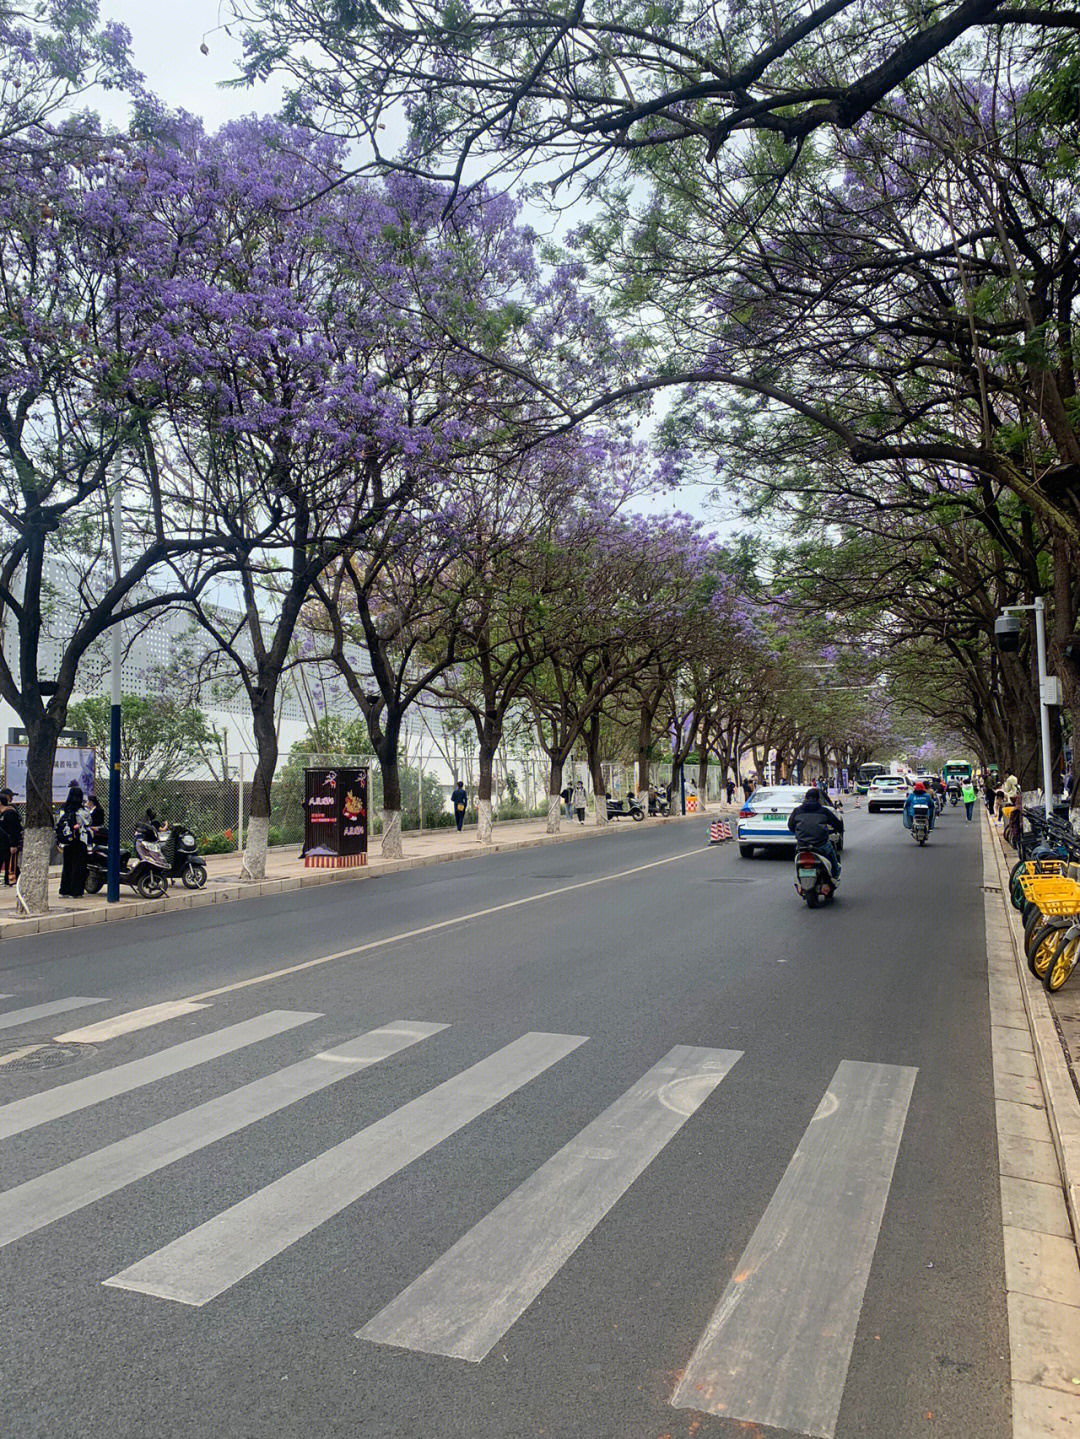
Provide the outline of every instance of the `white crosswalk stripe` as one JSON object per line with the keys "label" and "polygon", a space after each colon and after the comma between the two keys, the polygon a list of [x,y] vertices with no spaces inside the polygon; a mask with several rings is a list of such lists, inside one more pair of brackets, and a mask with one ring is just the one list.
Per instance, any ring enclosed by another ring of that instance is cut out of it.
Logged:
{"label": "white crosswalk stripe", "polygon": [[17,1027],[34,1021],[81,1008],[106,1003],[104,999],[78,996],[73,996],[0,1013],[0,1030]]}
{"label": "white crosswalk stripe", "polygon": [[400,1347],[479,1362],[516,1321],[610,1209],[719,1084],[741,1056],[741,1052],[678,1046],[526,1181],[358,1333],[358,1337]]}
{"label": "white crosswalk stripe", "polygon": [[446,1028],[445,1024],[391,1024],[232,1091],[0,1194],[0,1248],[32,1233],[125,1186],[293,1104]]}
{"label": "white crosswalk stripe", "polygon": [[835,1075],[702,1336],[672,1398],[672,1404],[747,1423],[833,1439],[863,1298],[917,1071],[912,1068],[843,1061]]}
{"label": "white crosswalk stripe", "polygon": [[526,1084],[586,1041],[582,1036],[529,1033],[404,1106],[105,1282],[109,1284],[197,1306],[205,1304]]}
{"label": "white crosswalk stripe", "polygon": [[[688,1361],[671,1401],[673,1406],[824,1439],[834,1436],[858,1322],[916,1077],[914,1068],[843,1061],[839,1067]],[[482,1363],[685,1126],[702,1123],[697,1113],[742,1057],[740,1051],[676,1045],[365,1323],[356,1338],[404,1350]],[[105,1285],[197,1307],[216,1299],[586,1044],[584,1036],[529,1032],[450,1077],[185,1233],[178,1213],[172,1241],[100,1281]],[[448,1028],[445,1024],[397,1021],[272,1072],[0,1193],[0,1249],[98,1201]],[[273,1010],[0,1106],[0,1142],[84,1111],[290,1032],[322,1017],[314,1012]],[[13,1012],[36,1017],[103,1001],[74,997]],[[689,1256],[695,1274],[718,1265],[705,1254]],[[656,1356],[670,1369],[684,1362],[685,1353]],[[727,1163],[722,1151],[710,1150],[713,1166]]]}
{"label": "white crosswalk stripe", "polygon": [[179,1043],[159,1052],[0,1106],[0,1139],[4,1139],[207,1062],[321,1017],[315,1012],[272,1011],[203,1036]]}

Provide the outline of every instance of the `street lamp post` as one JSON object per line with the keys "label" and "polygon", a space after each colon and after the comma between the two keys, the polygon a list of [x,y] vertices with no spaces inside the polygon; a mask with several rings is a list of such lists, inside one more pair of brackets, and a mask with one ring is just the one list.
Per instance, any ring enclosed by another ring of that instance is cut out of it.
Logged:
{"label": "street lamp post", "polygon": [[1013,651],[1019,647],[1019,634],[1021,627],[1018,621],[1010,621],[1009,617],[1016,613],[1033,611],[1035,619],[1037,671],[1039,690],[1041,742],[1045,816],[1049,819],[1053,812],[1053,792],[1049,711],[1053,700],[1051,696],[1051,679],[1046,670],[1045,605],[1042,596],[1037,596],[1033,604],[1003,606],[1002,617],[995,626],[996,635],[1000,648]]}
{"label": "street lamp post", "polygon": [[[121,737],[122,663],[121,627],[118,622],[112,625],[109,779],[107,902],[119,902],[121,831],[121,792],[120,759]],[[122,516],[122,487],[118,482],[113,502],[112,539],[114,558],[114,575],[118,584],[121,572]]]}

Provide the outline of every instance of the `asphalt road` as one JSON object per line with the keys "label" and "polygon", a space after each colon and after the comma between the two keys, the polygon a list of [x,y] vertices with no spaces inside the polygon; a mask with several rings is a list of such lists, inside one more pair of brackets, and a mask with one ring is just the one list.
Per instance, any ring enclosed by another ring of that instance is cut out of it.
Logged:
{"label": "asphalt road", "polygon": [[[789,857],[751,860],[701,845],[703,824],[672,825],[4,945],[0,973],[0,1053],[139,1008],[234,986],[191,1013],[79,1049],[61,1068],[0,1065],[0,1426],[4,1439],[413,1439],[578,1439],[711,1439],[817,1433],[848,1439],[1007,1439],[1009,1374],[977,828],[948,813],[922,851],[894,817],[850,813],[840,901],[811,913],[793,896]],[[15,1010],[74,997],[100,1002],[3,1028]]]}

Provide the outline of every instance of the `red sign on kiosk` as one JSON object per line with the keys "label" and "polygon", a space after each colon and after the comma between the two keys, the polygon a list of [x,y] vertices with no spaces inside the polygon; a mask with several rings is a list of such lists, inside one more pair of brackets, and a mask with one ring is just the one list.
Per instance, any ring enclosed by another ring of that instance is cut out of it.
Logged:
{"label": "red sign on kiosk", "polygon": [[346,867],[367,864],[367,848],[369,773],[368,768],[306,769],[305,774],[305,834],[303,856],[306,867]]}

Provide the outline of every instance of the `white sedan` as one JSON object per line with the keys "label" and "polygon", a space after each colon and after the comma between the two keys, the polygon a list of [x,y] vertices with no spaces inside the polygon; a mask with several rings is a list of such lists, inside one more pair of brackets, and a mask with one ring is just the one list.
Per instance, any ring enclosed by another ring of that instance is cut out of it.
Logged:
{"label": "white sedan", "polygon": [[[795,838],[787,826],[790,815],[804,801],[808,786],[780,785],[755,791],[740,810],[737,822],[737,836],[741,858],[751,858],[757,848],[795,847]],[[842,847],[842,837],[835,841],[838,852]]]}
{"label": "white sedan", "polygon": [[908,779],[902,775],[881,775],[874,778],[868,790],[868,811],[873,814],[886,809],[903,810],[909,791]]}

